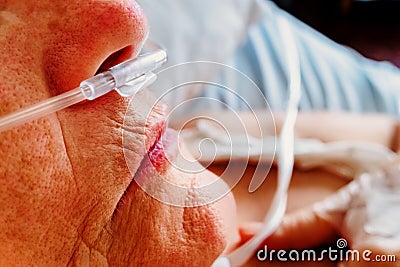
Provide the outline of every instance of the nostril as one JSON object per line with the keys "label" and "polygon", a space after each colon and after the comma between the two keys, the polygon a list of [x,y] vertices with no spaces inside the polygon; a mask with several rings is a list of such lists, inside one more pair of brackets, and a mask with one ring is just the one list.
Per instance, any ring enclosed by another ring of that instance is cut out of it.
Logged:
{"label": "nostril", "polygon": [[129,45],[113,53],[106,58],[100,66],[96,72],[96,74],[103,72],[116,65],[132,57],[134,50],[132,45]]}
{"label": "nostril", "polygon": [[[44,51],[42,60],[49,90],[52,95],[60,94],[78,86],[84,80],[135,55],[140,48],[147,33],[147,22],[142,11],[133,0],[115,0],[111,1],[97,0],[89,1],[60,1],[60,5],[67,10],[65,17],[56,32],[52,27],[46,37]],[[59,14],[57,13],[51,18],[53,20],[59,20]]]}

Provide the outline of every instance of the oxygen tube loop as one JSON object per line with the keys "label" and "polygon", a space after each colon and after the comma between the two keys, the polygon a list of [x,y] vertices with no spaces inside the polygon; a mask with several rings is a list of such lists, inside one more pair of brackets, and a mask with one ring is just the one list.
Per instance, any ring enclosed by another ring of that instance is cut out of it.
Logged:
{"label": "oxygen tube loop", "polygon": [[281,36],[286,54],[286,60],[288,64],[289,72],[289,98],[287,110],[277,147],[278,163],[278,183],[276,192],[273,199],[272,204],[264,219],[263,224],[259,232],[244,244],[226,256],[221,256],[213,263],[212,267],[235,267],[243,265],[253,256],[259,245],[277,229],[282,221],[286,210],[287,202],[287,193],[293,171],[294,159],[294,128],[298,112],[298,108],[301,95],[301,77],[299,57],[298,51],[289,25],[283,16],[277,16],[278,24],[281,28]]}

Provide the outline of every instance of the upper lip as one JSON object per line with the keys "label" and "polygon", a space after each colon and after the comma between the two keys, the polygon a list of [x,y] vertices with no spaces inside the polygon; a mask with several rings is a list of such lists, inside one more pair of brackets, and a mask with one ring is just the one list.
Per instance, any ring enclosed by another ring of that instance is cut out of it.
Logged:
{"label": "upper lip", "polygon": [[[132,127],[124,125],[123,131],[128,133],[128,141],[124,140],[122,144],[128,169],[129,169],[131,180],[124,191],[128,191],[131,186],[133,182],[134,178],[140,170],[142,165],[148,160],[147,155],[152,147],[157,143],[162,136],[166,119],[162,109],[160,112],[148,119],[146,124],[147,125],[143,126],[144,132],[139,134],[144,136],[143,143],[138,147],[136,136],[138,135],[137,130],[141,128],[136,125]],[[140,160],[139,162],[138,157],[132,158],[133,162],[130,162],[130,152],[133,152],[134,155],[137,155],[138,151],[140,151]],[[129,138],[133,138],[129,135],[133,133],[133,137],[135,142],[129,142]],[[126,138],[126,134],[124,132],[123,136]],[[124,197],[122,195],[121,199]],[[134,147],[130,147],[133,145]]]}
{"label": "upper lip", "polygon": [[[161,137],[163,134],[164,127],[163,126],[159,132],[155,131],[156,134],[155,137],[151,138],[149,144],[149,146],[146,145],[146,152],[141,160],[139,167],[134,176],[135,177],[137,173],[141,168],[144,164],[148,163],[149,159],[149,154],[152,149],[153,148],[157,145],[161,138]],[[154,164],[153,161],[152,163]]]}
{"label": "upper lip", "polygon": [[[166,120],[165,113],[165,104],[159,103],[155,105],[149,105],[152,109],[150,113],[146,110],[142,113],[146,114],[149,113],[146,119],[142,117],[138,120],[144,121],[143,126],[137,126],[138,122],[136,117],[132,123],[136,125],[125,124],[129,119],[125,119],[124,132],[126,131],[128,133],[124,133],[123,149],[125,150],[132,151],[134,154],[141,153],[141,163],[146,157],[146,156],[152,147],[158,142],[162,135],[164,130]],[[142,109],[138,106],[134,106],[135,101],[142,102],[151,101],[152,97],[148,95],[150,93],[143,92],[137,99],[133,99],[131,103],[131,107],[132,105],[135,113],[141,113]],[[138,162],[127,162],[132,176],[139,166],[137,166]],[[142,136],[142,144],[140,144],[141,148],[138,147],[137,138],[138,133]],[[134,133],[133,137],[129,134]],[[125,159],[129,161],[129,157]],[[128,164],[134,164],[134,166]],[[140,133],[137,132],[139,129]],[[127,157],[127,154],[124,155]]]}

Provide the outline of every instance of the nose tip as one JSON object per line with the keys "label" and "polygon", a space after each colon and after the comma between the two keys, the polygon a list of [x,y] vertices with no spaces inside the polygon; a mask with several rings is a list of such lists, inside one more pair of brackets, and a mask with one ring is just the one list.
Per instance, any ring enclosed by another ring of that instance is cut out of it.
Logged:
{"label": "nose tip", "polygon": [[58,94],[78,86],[81,81],[95,74],[95,73],[106,59],[110,58],[114,61],[121,61],[134,54],[139,50],[147,34],[147,24],[146,19],[141,9],[137,3],[133,1],[123,0],[97,0],[85,2],[78,1],[74,4],[68,2],[65,14],[61,17],[55,17],[48,25],[50,32],[50,38],[44,57],[44,63],[50,89],[54,94]]}
{"label": "nose tip", "polygon": [[141,43],[147,32],[146,22],[145,17],[141,9],[137,3],[133,1],[119,0],[111,0],[107,1],[95,1],[79,11],[81,19],[81,30],[84,31],[84,35],[102,39],[103,43],[109,45],[113,48],[121,48],[128,45]]}

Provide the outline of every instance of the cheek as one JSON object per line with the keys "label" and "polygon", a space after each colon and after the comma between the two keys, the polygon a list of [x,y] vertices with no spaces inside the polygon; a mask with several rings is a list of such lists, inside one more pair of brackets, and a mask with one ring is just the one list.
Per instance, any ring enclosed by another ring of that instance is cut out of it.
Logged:
{"label": "cheek", "polygon": [[[0,217],[0,240],[8,240],[3,242],[0,254],[13,256],[17,252],[21,262],[25,259],[32,259],[31,265],[63,265],[71,255],[77,242],[84,234],[82,225],[87,224],[97,233],[112,212],[120,195],[125,190],[127,181],[122,152],[118,149],[120,132],[117,128],[121,117],[116,107],[124,106],[121,100],[111,96],[90,107],[81,107],[86,113],[73,109],[48,116],[0,134],[0,202],[3,208]],[[60,8],[24,14],[18,17],[28,20],[0,26],[0,116],[50,97],[49,89],[53,95],[69,90],[78,85],[80,81],[94,73],[103,60],[111,53],[128,45],[138,48],[146,30],[144,19],[140,13],[135,13],[123,6],[123,1],[54,1],[54,5],[60,4]],[[46,1],[31,2],[36,8]],[[43,264],[47,260],[53,260],[52,264]],[[88,122],[95,126],[88,130]],[[108,147],[117,148],[111,151]],[[76,165],[83,169],[75,169]]]}

